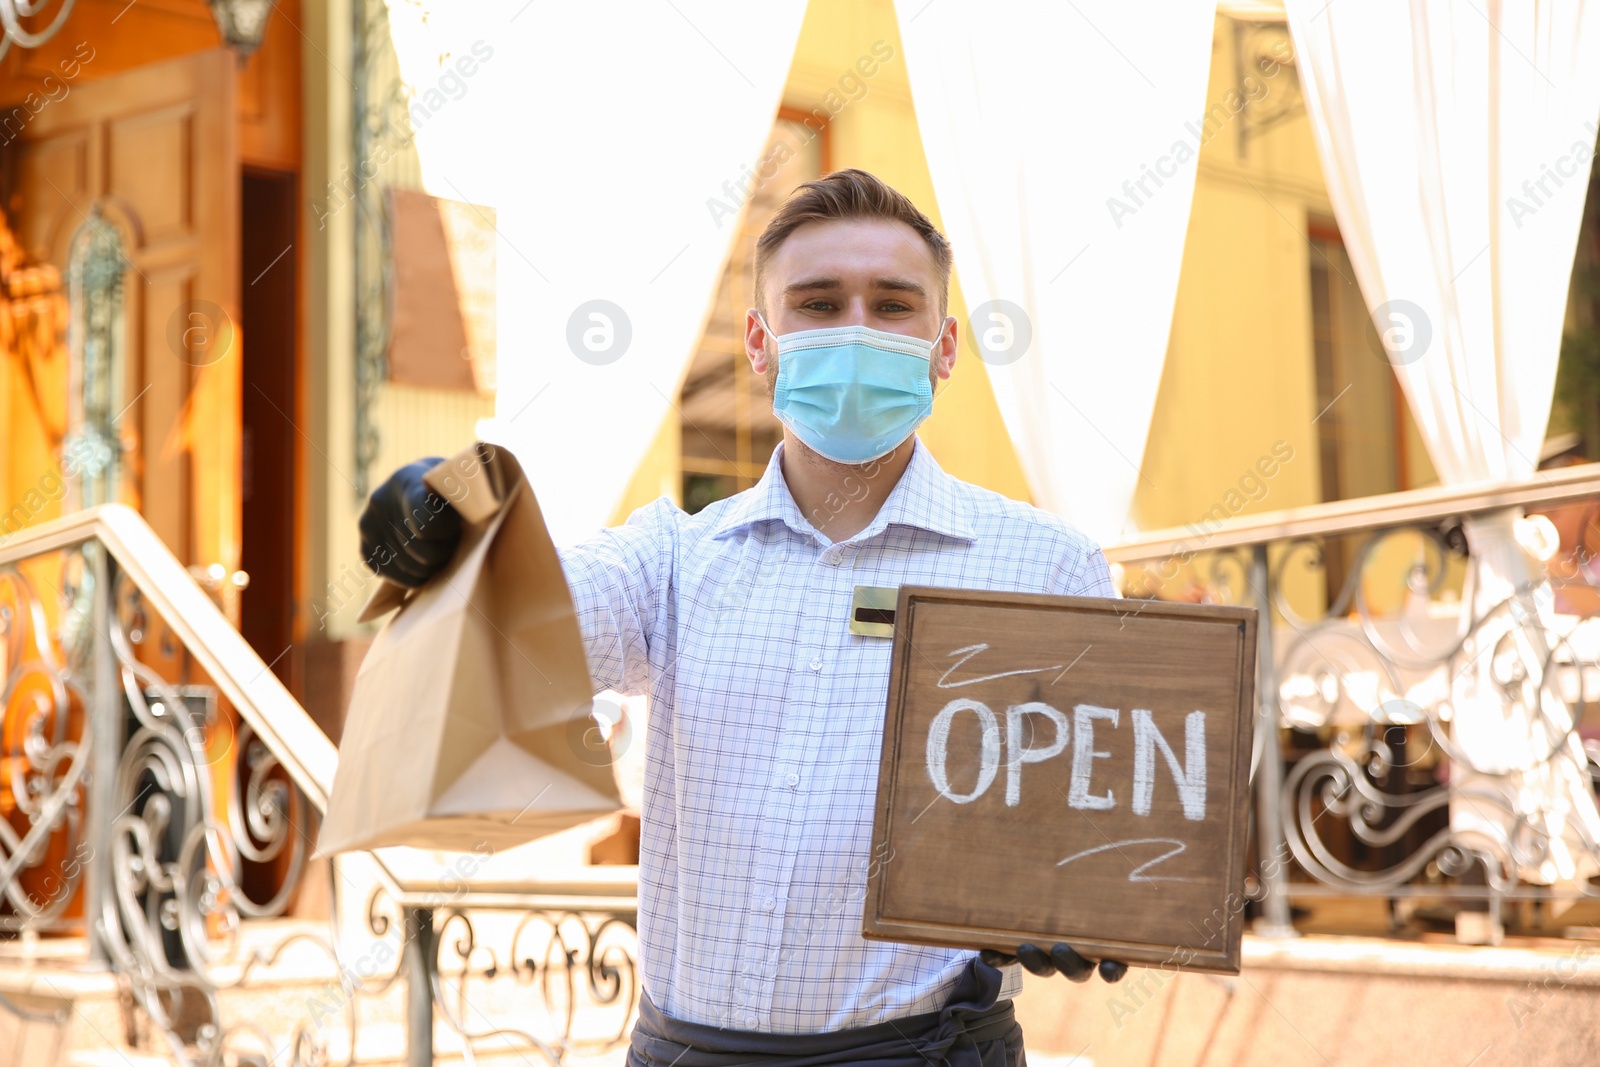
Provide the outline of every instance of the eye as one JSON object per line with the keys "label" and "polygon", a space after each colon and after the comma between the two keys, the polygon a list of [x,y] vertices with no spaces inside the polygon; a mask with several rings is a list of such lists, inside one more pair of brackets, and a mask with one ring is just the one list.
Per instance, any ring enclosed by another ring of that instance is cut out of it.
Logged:
{"label": "eye", "polygon": [[914,310],[907,305],[898,301],[889,301],[880,308],[881,311],[888,313],[908,312]]}
{"label": "eye", "polygon": [[834,305],[826,299],[819,298],[803,304],[802,309],[816,311],[823,311],[834,310]]}

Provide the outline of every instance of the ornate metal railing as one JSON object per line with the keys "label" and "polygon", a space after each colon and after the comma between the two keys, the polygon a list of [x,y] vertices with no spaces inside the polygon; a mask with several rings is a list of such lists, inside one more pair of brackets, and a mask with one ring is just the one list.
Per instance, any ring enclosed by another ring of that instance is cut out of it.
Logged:
{"label": "ornate metal railing", "polygon": [[[1435,900],[1449,914],[1476,913],[1483,937],[1499,937],[1506,901],[1530,901],[1530,923],[1547,903],[1600,895],[1600,823],[1591,771],[1600,754],[1600,721],[1584,722],[1600,710],[1600,525],[1600,463],[1542,472],[1526,482],[1452,489],[1441,487],[1233,519],[1245,498],[1235,491],[1199,522],[1108,549],[1126,595],[1254,605],[1261,611],[1256,749],[1253,894],[1260,912],[1257,932],[1292,936],[1292,897],[1385,897],[1396,926],[1422,901]],[[1247,488],[1266,493],[1266,479],[1252,478]]]}
{"label": "ornate metal railing", "polygon": [[[27,49],[38,48],[55,36],[71,13],[76,0],[61,0],[47,23],[40,18],[49,6],[48,0],[0,0],[0,30],[4,30],[0,42],[0,58],[4,58],[13,45]],[[28,18],[33,22],[29,28],[22,24],[22,18]]]}
{"label": "ornate metal railing", "polygon": [[246,920],[281,914],[298,887],[307,852],[307,808],[324,804],[334,749],[142,519],[126,508],[108,505],[16,534],[0,547],[0,645],[5,677],[0,842],[5,899],[0,929],[20,935],[84,932],[92,962],[109,967],[180,1063],[215,1063],[258,1038],[248,1023],[227,1023],[219,998],[275,952],[240,962],[239,937]]}
{"label": "ornate metal railing", "polygon": [[[633,885],[627,875],[550,892],[551,883],[479,884],[460,863],[442,865],[423,854],[355,856],[330,865],[332,924],[260,922],[285,916],[300,887],[337,758],[332,744],[136,512],[110,504],[0,539],[0,677],[4,677],[0,773],[0,937],[84,935],[91,967],[108,968],[174,1062],[185,1065],[354,1063],[363,1033],[361,1005],[406,980],[406,1053],[414,1063],[433,1063],[436,1023],[443,1024],[441,1052],[525,1048],[558,1064],[569,1050],[604,1047],[622,1040],[637,1002]],[[272,984],[274,969],[293,958],[293,972],[329,975],[293,1012],[254,1018],[247,996]],[[0,1009],[27,1012],[0,996]]]}
{"label": "ornate metal railing", "polygon": [[[452,1046],[470,1048],[474,1053],[533,1052],[556,1064],[568,1051],[589,1054],[615,1049],[627,1040],[639,994],[635,911],[596,911],[593,899],[488,902],[480,897],[440,907],[409,909],[408,930],[425,950],[418,958],[429,967],[432,1010],[443,1023]],[[557,1040],[539,1036],[540,1032],[561,1035]]]}

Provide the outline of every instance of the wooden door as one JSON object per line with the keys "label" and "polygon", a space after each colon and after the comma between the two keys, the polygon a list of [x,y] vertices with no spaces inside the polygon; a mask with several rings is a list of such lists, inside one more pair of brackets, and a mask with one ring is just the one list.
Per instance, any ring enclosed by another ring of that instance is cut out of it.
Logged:
{"label": "wooden door", "polygon": [[71,301],[70,260],[74,239],[91,219],[104,219],[120,236],[124,262],[121,291],[122,393],[127,405],[114,424],[123,449],[114,496],[137,508],[179,558],[191,566],[239,568],[240,468],[239,175],[235,106],[236,60],[226,50],[212,50],[81,83],[31,117],[16,143],[17,238],[32,259],[57,265]]}
{"label": "wooden door", "polygon": [[[69,92],[30,115],[15,141],[13,210],[16,239],[29,259],[58,269],[73,331],[85,331],[91,303],[74,284],[75,247],[89,228],[114,230],[120,261],[120,305],[114,316],[120,335],[120,396],[107,410],[116,417],[108,424],[121,449],[114,484],[107,482],[107,496],[137,508],[178,558],[192,568],[239,570],[241,549],[241,395],[243,339],[240,324],[241,188],[236,106],[237,62],[230,52],[214,49],[72,84]],[[263,846],[232,807],[249,777],[249,746],[239,743],[243,721],[158,617],[139,612],[135,590],[118,590],[118,612],[137,658],[199,706],[215,700],[206,735],[205,769],[211,774],[212,820],[268,854],[262,864],[238,863],[232,873],[259,900],[270,898],[282,882],[282,855]],[[57,368],[42,394],[65,397],[72,412],[83,372]],[[73,441],[85,420],[67,418],[63,441],[43,442],[73,475]],[[238,626],[237,597],[224,595],[221,603]],[[66,361],[81,369],[83,356],[73,350]],[[253,866],[270,868],[264,879]]]}

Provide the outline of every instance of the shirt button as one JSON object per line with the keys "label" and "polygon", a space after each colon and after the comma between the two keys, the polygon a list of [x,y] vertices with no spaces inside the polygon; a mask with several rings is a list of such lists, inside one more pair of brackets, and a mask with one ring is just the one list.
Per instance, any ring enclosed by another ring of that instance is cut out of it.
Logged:
{"label": "shirt button", "polygon": [[814,658],[809,665],[810,669],[814,671],[820,671],[822,664],[821,658]]}
{"label": "shirt button", "polygon": [[791,773],[787,775],[786,782],[790,787],[797,786],[799,781],[799,775],[796,773]]}
{"label": "shirt button", "polygon": [[776,901],[774,897],[768,896],[763,902],[763,909],[770,912],[776,909]]}
{"label": "shirt button", "polygon": [[744,1021],[747,1029],[753,1030],[757,1026],[758,1020],[756,1016],[752,1014],[747,1014]]}

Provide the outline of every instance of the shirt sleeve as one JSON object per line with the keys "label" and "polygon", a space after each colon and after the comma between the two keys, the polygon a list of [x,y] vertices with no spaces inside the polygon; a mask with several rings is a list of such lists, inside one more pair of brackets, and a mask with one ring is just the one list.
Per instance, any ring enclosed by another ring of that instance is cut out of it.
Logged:
{"label": "shirt sleeve", "polygon": [[665,497],[634,512],[625,525],[606,529],[585,543],[558,550],[572,596],[595,691],[610,689],[629,695],[648,692],[650,649],[655,642],[659,611],[670,575],[677,521],[682,512]]}
{"label": "shirt sleeve", "polygon": [[1063,560],[1052,579],[1050,590],[1053,594],[1100,597],[1120,597],[1112,581],[1108,563],[1100,549],[1088,540],[1080,538]]}

